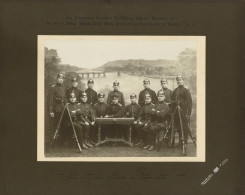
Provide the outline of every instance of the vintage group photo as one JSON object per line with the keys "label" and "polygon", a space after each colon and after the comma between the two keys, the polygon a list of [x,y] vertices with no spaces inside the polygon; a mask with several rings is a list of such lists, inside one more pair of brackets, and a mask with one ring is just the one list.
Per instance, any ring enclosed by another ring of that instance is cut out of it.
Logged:
{"label": "vintage group photo", "polygon": [[38,161],[119,161],[152,162],[156,161],[165,162],[205,162],[205,154],[205,51],[205,36],[56,36],[38,35],[38,96],[37,157]]}

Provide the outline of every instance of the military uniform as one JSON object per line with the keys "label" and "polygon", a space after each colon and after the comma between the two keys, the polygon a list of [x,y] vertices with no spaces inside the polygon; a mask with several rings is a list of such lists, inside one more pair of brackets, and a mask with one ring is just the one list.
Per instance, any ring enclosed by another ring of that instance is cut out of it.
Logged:
{"label": "military uniform", "polygon": [[[178,102],[181,109],[181,111],[185,117],[182,118],[182,120],[186,120],[187,124],[189,121],[189,117],[187,117],[191,114],[192,110],[192,98],[189,89],[188,89],[182,85],[179,85],[173,92],[173,101],[176,105]],[[182,135],[180,127],[180,119],[178,114],[175,114],[174,118],[175,122],[175,125],[179,134],[179,137],[181,143]],[[183,130],[185,141],[184,139],[185,143],[186,143],[188,139],[188,134],[187,129],[184,128]],[[177,76],[176,80],[183,80],[183,78],[180,74],[180,76]]]}
{"label": "military uniform", "polygon": [[114,91],[116,90],[113,91],[108,94],[107,103],[108,105],[111,104],[112,97],[116,95],[120,98],[119,99],[118,103],[119,103],[123,106],[125,106],[125,102],[124,97],[122,92],[118,91]]}
{"label": "military uniform", "polygon": [[[157,103],[157,97],[155,91],[154,91],[149,88],[146,88],[140,92],[139,95],[138,104],[142,106],[145,104],[145,95],[148,94],[151,96],[152,102],[153,104]],[[150,80],[146,78],[146,79],[143,81],[144,85],[148,83],[149,84],[150,84]]]}
{"label": "military uniform", "polygon": [[158,91],[157,96],[159,93],[163,93],[165,96],[165,102],[167,103],[171,103],[173,98],[173,91],[167,88],[162,88],[162,89]]}
{"label": "military uniform", "polygon": [[[113,104],[112,102],[110,105],[109,103],[108,110],[108,116],[111,118],[122,118],[124,115],[125,111],[125,107],[119,103]],[[108,136],[111,137],[118,137],[122,135],[121,129],[122,131],[122,125],[110,125],[110,127],[108,131]],[[116,95],[111,98],[120,98]]]}
{"label": "military uniform", "polygon": [[97,98],[97,92],[90,88],[87,88],[85,91],[87,95],[88,98],[87,103],[91,105],[92,107],[96,102],[97,104],[98,99]]}
{"label": "military uniform", "polygon": [[102,117],[102,118],[106,116],[108,113],[108,106],[107,104],[103,102],[101,103],[102,102],[97,102],[94,106],[93,108],[95,112],[95,116],[98,117]]}
{"label": "military uniform", "polygon": [[81,147],[86,149],[87,147],[84,143],[84,141],[83,136],[84,138],[82,126],[80,123],[82,122],[79,122],[80,118],[79,115],[80,117],[80,103],[69,103],[67,107],[70,113],[71,119],[72,117],[72,121],[74,128],[75,128],[78,139],[79,142]]}
{"label": "military uniform", "polygon": [[[134,118],[137,122],[138,124],[139,115],[141,111],[141,106],[139,104],[135,103],[131,103],[131,104],[126,106],[125,111],[125,117]],[[137,124],[133,124],[132,127],[132,138],[133,140],[136,144],[140,142],[141,140],[142,142],[142,134],[140,128],[141,127]],[[130,98],[135,97],[136,99],[136,95],[131,95]]]}
{"label": "military uniform", "polygon": [[[91,122],[94,122],[95,115],[91,105],[85,102],[81,101],[81,103],[79,105],[79,109],[80,121],[81,121],[80,123],[84,129],[84,136],[85,144],[90,147],[92,147],[91,143],[90,142],[90,130]],[[83,93],[81,97],[82,98],[88,94],[84,93]],[[90,125],[86,125],[85,122],[88,122],[89,124]]]}
{"label": "military uniform", "polygon": [[64,84],[57,83],[51,87],[48,96],[48,105],[49,113],[54,113],[53,127],[55,127],[51,130],[53,131],[52,134],[53,134],[55,130],[59,124],[58,125],[62,112],[63,112],[66,101],[65,89],[63,85]]}
{"label": "military uniform", "polygon": [[[103,102],[99,102],[99,100],[94,106],[93,108],[95,113],[95,116],[99,118],[104,118],[108,113],[109,108],[107,104]],[[101,125],[101,130],[102,128],[101,134],[101,138],[104,139],[106,135],[105,131],[103,129],[107,126],[105,125]],[[98,98],[104,98],[105,95],[101,93],[98,93]],[[97,135],[95,134],[96,135],[92,135],[92,137],[96,137],[94,138],[97,139]],[[96,133],[98,129],[98,128],[97,124],[96,127]],[[94,141],[96,142],[98,140]]]}
{"label": "military uniform", "polygon": [[[85,92],[87,95],[87,103],[89,103],[92,107],[96,102],[97,104],[98,99],[97,98],[97,92],[91,88],[89,86],[85,91]],[[90,84],[94,84],[94,81],[91,79],[88,80],[88,85]]]}
{"label": "military uniform", "polygon": [[[123,106],[125,106],[125,102],[124,98],[123,93],[117,90],[112,90],[114,91],[109,92],[107,100],[107,104],[110,105],[113,97],[116,96],[120,99],[119,100],[118,103],[122,105]],[[119,86],[119,82],[118,81],[114,81],[113,86]]]}
{"label": "military uniform", "polygon": [[177,103],[178,101],[183,113],[187,115],[190,115],[192,111],[192,100],[191,95],[189,89],[186,88],[182,85],[178,86],[173,92],[173,101]]}
{"label": "military uniform", "polygon": [[75,93],[76,99],[79,103],[80,102],[80,98],[82,93],[84,92],[76,87],[70,87],[72,88],[68,88],[66,91],[66,96],[67,100],[68,100],[71,93]]}

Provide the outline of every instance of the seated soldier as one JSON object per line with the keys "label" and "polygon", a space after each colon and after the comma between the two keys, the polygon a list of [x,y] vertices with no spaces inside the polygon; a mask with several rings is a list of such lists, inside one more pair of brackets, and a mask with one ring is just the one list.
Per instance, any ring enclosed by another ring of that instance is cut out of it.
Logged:
{"label": "seated soldier", "polygon": [[90,104],[87,103],[87,95],[86,93],[82,93],[81,98],[81,103],[79,105],[79,111],[80,117],[79,124],[81,124],[84,130],[84,141],[85,145],[92,148],[93,146],[90,142],[89,134],[90,132],[90,126],[93,126],[95,124],[94,119],[95,117],[94,112]]}
{"label": "seated soldier", "polygon": [[152,109],[156,108],[155,107],[155,106],[152,102],[152,98],[150,94],[146,92],[144,100],[145,102],[141,110],[139,117],[138,124],[143,128],[141,129],[143,136],[143,140],[141,144],[138,146],[143,147],[149,148],[150,144],[148,139],[147,141],[146,132],[143,131],[145,127],[147,127],[151,121],[151,116],[154,111]]}
{"label": "seated soldier", "polygon": [[73,125],[75,129],[79,143],[81,147],[82,148],[86,149],[88,148],[84,143],[83,136],[83,132],[82,127],[79,123],[78,118],[80,117],[78,117],[80,109],[79,106],[80,103],[76,103],[76,97],[74,92],[73,92],[70,94],[71,95],[66,97],[69,99],[69,103],[67,107],[71,117]]}
{"label": "seated soldier", "polygon": [[151,114],[152,116],[149,125],[145,126],[143,129],[146,133],[147,138],[149,145],[145,146],[144,149],[149,149],[147,150],[151,151],[155,149],[156,133],[159,133],[159,131],[164,130],[165,130],[167,126],[167,122],[169,111],[169,106],[164,102],[165,98],[165,97],[164,93],[160,92],[158,94],[158,102],[159,103],[155,104],[155,108],[152,109],[153,112]]}
{"label": "seated soldier", "polygon": [[[95,113],[95,117],[98,118],[104,118],[108,113],[108,106],[105,102],[104,104],[104,100],[105,94],[101,93],[98,93],[98,102],[95,104],[93,108]],[[105,133],[102,129],[102,134],[101,136],[103,140],[105,137]],[[105,125],[101,125],[101,130],[104,126],[105,128]],[[97,127],[96,130],[97,132]]]}
{"label": "seated soldier", "polygon": [[[104,116],[107,118],[122,118],[124,115],[125,110],[124,106],[122,106],[119,102],[118,104],[119,98],[119,96],[117,95],[113,95],[111,104],[109,104],[108,109],[108,115]],[[121,137],[122,134],[121,133],[122,126],[120,125],[110,125],[110,128],[109,128],[107,133],[110,138],[114,137],[117,138]],[[116,145],[114,142],[112,146],[114,146]]]}
{"label": "seated soldier", "polygon": [[132,124],[132,135],[133,141],[135,145],[140,145],[142,141],[142,135],[141,131],[140,126],[138,123],[139,116],[141,108],[142,107],[138,104],[137,103],[137,96],[135,94],[131,94],[130,96],[131,104],[126,106],[125,111],[125,117],[135,118],[134,124],[133,126]]}

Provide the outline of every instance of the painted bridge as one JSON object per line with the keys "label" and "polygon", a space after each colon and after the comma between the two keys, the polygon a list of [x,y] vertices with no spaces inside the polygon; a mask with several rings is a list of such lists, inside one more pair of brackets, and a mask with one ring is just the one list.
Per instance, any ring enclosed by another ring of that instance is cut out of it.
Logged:
{"label": "painted bridge", "polygon": [[92,78],[99,77],[106,77],[106,72],[102,71],[88,71],[86,72],[80,72],[78,73],[81,78],[85,78],[94,77]]}

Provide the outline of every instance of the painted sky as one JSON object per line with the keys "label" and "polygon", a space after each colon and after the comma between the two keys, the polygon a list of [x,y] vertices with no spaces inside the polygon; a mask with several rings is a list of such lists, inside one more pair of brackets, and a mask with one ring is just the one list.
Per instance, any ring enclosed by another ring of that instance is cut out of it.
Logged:
{"label": "painted sky", "polygon": [[77,66],[83,68],[94,68],[102,65],[110,61],[116,60],[139,59],[151,60],[164,59],[171,59],[175,60],[179,54],[181,52],[188,48],[196,49],[196,41],[190,41],[185,40],[181,41],[151,40],[45,40],[45,46],[49,49],[53,49],[57,50],[58,54],[61,59],[61,64],[68,64]]}

